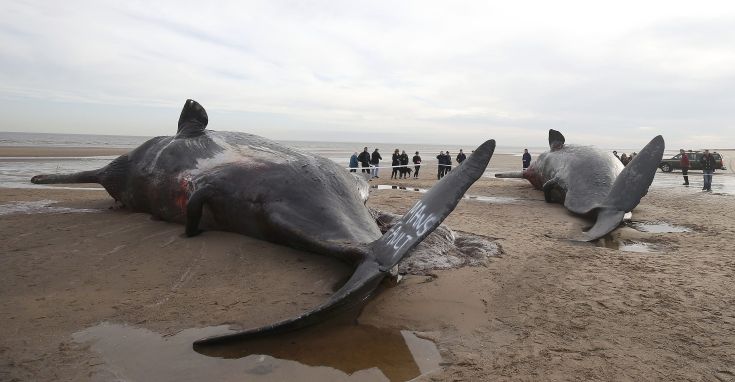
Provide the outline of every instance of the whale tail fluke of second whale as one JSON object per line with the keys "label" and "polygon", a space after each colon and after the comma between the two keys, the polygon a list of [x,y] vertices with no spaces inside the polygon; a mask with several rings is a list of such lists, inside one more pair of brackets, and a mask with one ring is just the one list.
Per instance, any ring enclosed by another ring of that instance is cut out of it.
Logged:
{"label": "whale tail fluke of second whale", "polygon": [[590,241],[598,239],[615,229],[623,220],[625,213],[634,209],[647,193],[663,156],[665,145],[663,137],[659,135],[652,139],[619,174],[605,200],[599,208],[594,226],[589,230],[583,233],[577,240],[582,241]]}
{"label": "whale tail fluke of second whale", "polygon": [[488,140],[477,148],[463,164],[454,169],[433,187],[387,232],[380,239],[366,245],[364,258],[359,262],[351,278],[323,304],[296,317],[273,324],[236,333],[198,340],[194,343],[194,347],[220,344],[268,336],[301,328],[315,324],[334,314],[363,304],[372,294],[393,267],[412,249],[431,233],[453,210],[471,185],[482,176],[495,149],[495,140]]}

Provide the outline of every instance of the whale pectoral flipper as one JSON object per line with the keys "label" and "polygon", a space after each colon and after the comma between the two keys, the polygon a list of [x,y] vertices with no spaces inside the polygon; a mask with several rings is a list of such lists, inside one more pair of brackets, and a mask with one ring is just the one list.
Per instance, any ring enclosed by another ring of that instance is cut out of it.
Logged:
{"label": "whale pectoral flipper", "polygon": [[[546,202],[551,203],[556,202],[553,197],[552,192],[553,191],[558,188],[558,183],[559,179],[558,177],[554,177],[554,178],[547,181],[546,181],[542,187],[542,191],[543,191],[545,199]],[[559,201],[563,203],[563,200]]]}
{"label": "whale pectoral flipper", "polygon": [[186,235],[189,237],[195,236],[203,232],[199,227],[199,225],[202,215],[204,204],[209,197],[211,193],[210,189],[204,188],[196,191],[191,195],[187,203],[186,210]]}
{"label": "whale pectoral flipper", "polygon": [[350,250],[357,253],[364,252],[363,258],[359,260],[352,276],[344,285],[323,304],[296,317],[273,324],[241,332],[199,340],[194,343],[194,347],[212,345],[266,336],[289,331],[312,325],[323,320],[332,315],[363,304],[372,294],[383,278],[389,275],[388,271],[437,227],[453,210],[466,191],[484,172],[495,148],[495,140],[489,140],[476,149],[469,158],[430,189],[386,234],[372,243],[355,246]]}

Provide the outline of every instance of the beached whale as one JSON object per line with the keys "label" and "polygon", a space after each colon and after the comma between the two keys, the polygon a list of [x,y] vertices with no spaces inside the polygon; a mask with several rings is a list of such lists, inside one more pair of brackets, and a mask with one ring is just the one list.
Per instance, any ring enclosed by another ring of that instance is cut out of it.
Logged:
{"label": "beached whale", "polygon": [[623,220],[625,215],[637,206],[651,184],[662,158],[665,146],[664,139],[659,135],[652,139],[626,167],[611,153],[587,146],[565,144],[565,137],[559,132],[552,129],[549,133],[549,151],[542,153],[524,172],[508,172],[495,174],[499,178],[525,178],[536,188],[543,190],[547,202],[560,202],[573,213],[596,218],[594,226],[576,239],[583,241],[593,241],[613,231]]}
{"label": "beached whale", "polygon": [[203,107],[194,101],[188,99],[181,113],[177,135],[152,139],[100,169],[64,175],[54,174],[33,176],[32,183],[100,183],[116,201],[133,210],[147,212],[160,219],[185,224],[188,236],[200,233],[200,226],[235,232],[312,252],[336,257],[354,264],[355,270],[350,279],[323,304],[295,318],[234,334],[201,340],[197,344],[208,344],[270,334],[295,329],[318,322],[338,311],[362,304],[403,257],[434,230],[455,207],[465,192],[483,173],[494,151],[495,143],[492,139],[479,146],[467,160],[434,186],[384,236],[365,203],[368,193],[367,183],[328,159],[290,148],[261,137],[245,133],[207,131],[208,117]]}

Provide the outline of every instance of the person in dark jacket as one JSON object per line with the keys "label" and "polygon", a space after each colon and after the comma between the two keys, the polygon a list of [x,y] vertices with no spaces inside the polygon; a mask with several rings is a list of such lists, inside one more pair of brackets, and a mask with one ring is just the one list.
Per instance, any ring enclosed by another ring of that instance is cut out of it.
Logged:
{"label": "person in dark jacket", "polygon": [[714,157],[710,154],[709,150],[704,150],[704,153],[700,159],[700,163],[702,167],[704,184],[703,190],[707,191],[711,191],[712,178],[715,170],[716,164]]}
{"label": "person in dark jacket", "polygon": [[378,151],[379,149],[377,148],[376,147],[371,156],[371,160],[370,163],[372,167],[372,174],[371,174],[373,178],[379,178],[378,173],[379,175],[379,163],[382,158]]}
{"label": "person in dark jacket", "polygon": [[466,155],[464,154],[462,149],[460,149],[459,153],[456,158],[458,165],[462,163],[466,158]]}
{"label": "person in dark jacket", "polygon": [[438,166],[437,179],[441,179],[442,178],[444,174],[445,162],[445,155],[443,151],[442,150],[438,156],[437,154]]}
{"label": "person in dark jacket", "polygon": [[370,154],[367,147],[364,147],[364,151],[358,156],[358,160],[359,160],[362,166],[362,172],[364,173],[368,173],[370,172],[369,167],[370,158]]}
{"label": "person in dark jacket", "polygon": [[409,158],[404,149],[402,153],[399,158],[401,167],[400,170],[400,177],[403,178],[407,178],[409,169],[408,168]]}
{"label": "person in dark jacket", "polygon": [[350,169],[350,172],[355,172],[359,165],[357,152],[354,152],[352,156],[351,155],[349,165]]}
{"label": "person in dark jacket", "polygon": [[532,159],[531,155],[526,148],[525,150],[524,148],[524,154],[523,152],[522,160],[523,170],[526,170],[530,165]]}
{"label": "person in dark jacket", "polygon": [[681,158],[680,159],[680,166],[682,170],[682,174],[684,179],[684,181],[683,185],[688,186],[689,184],[688,175],[688,171],[690,167],[690,160],[688,156],[683,149],[680,149]]}
{"label": "person in dark jacket", "polygon": [[451,171],[452,167],[452,159],[451,155],[449,151],[446,151],[444,171],[444,175]]}
{"label": "person in dark jacket", "polygon": [[421,162],[421,158],[418,151],[416,151],[414,157],[413,155],[412,161],[414,164],[414,178],[418,178],[420,167]]}
{"label": "person in dark jacket", "polygon": [[397,179],[398,177],[399,168],[400,162],[400,157],[399,150],[397,149],[396,148],[392,156],[392,165],[391,163],[392,168],[391,179]]}

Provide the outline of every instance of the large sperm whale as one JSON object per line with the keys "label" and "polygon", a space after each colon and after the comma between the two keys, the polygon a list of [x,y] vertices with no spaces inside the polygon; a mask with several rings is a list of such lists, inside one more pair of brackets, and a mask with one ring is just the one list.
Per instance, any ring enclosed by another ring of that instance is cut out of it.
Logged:
{"label": "large sperm whale", "polygon": [[207,131],[208,117],[203,107],[193,100],[187,100],[182,110],[176,136],[153,138],[100,169],[64,175],[58,174],[39,175],[32,178],[32,183],[100,183],[114,199],[130,209],[149,213],[162,220],[186,224],[185,233],[190,236],[200,234],[201,227],[230,231],[320,254],[330,255],[350,262],[356,268],[349,280],[323,304],[294,318],[233,334],[200,340],[195,345],[209,344],[277,333],[314,324],[337,312],[362,304],[373,292],[380,282],[407,253],[432,232],[456,206],[466,191],[483,173],[494,151],[495,141],[490,139],[478,147],[466,162],[456,168],[428,191],[395,226],[383,235],[365,203],[368,192],[367,182],[352,175],[331,160],[284,146],[268,139],[246,133]]}
{"label": "large sperm whale", "polygon": [[536,188],[543,190],[547,202],[560,202],[570,211],[577,214],[591,217],[595,219],[593,227],[576,238],[581,241],[592,241],[604,236],[616,228],[623,220],[627,212],[631,211],[639,204],[642,197],[646,195],[661,161],[665,147],[664,139],[660,135],[653,138],[626,167],[613,154],[588,146],[565,144],[565,137],[559,132],[553,129],[549,131],[549,151],[542,153],[524,172],[508,172],[495,174],[499,178],[525,178]]}

